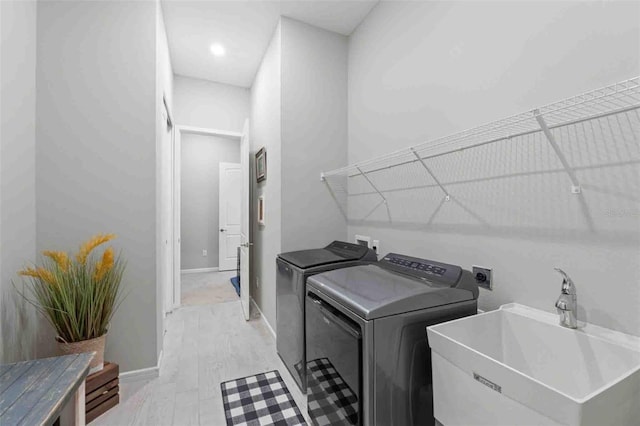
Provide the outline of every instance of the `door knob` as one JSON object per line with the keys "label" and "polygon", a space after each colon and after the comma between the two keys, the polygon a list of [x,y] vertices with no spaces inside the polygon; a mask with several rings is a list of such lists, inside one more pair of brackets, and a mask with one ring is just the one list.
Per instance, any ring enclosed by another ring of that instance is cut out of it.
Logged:
{"label": "door knob", "polygon": [[227,229],[221,228],[220,227],[220,232],[225,232],[226,230]]}

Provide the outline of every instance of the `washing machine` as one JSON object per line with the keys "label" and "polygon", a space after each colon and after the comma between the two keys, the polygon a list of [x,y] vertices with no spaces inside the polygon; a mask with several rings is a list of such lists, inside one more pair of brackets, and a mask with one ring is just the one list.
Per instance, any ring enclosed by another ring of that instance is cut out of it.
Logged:
{"label": "washing machine", "polygon": [[323,272],[351,266],[365,264],[377,261],[377,254],[366,246],[340,241],[335,241],[323,248],[281,253],[276,260],[276,328],[277,352],[303,393],[306,389],[305,374],[305,329],[304,325],[305,317],[305,282],[309,276]]}
{"label": "washing machine", "polygon": [[315,425],[434,425],[431,371],[431,356],[426,333],[427,326],[475,314],[477,310],[478,287],[472,274],[459,266],[391,253],[375,264],[350,267],[314,275],[307,280],[306,299],[307,406],[309,417]]}

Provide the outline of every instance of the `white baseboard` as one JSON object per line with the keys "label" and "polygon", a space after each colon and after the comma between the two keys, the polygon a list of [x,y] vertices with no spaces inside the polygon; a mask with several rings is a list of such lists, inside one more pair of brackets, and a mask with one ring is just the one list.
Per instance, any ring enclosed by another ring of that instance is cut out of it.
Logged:
{"label": "white baseboard", "polygon": [[140,381],[146,381],[154,379],[159,377],[159,372],[163,357],[163,351],[161,351],[159,357],[157,366],[153,367],[146,368],[120,373],[119,378],[120,382],[123,384]]}
{"label": "white baseboard", "polygon": [[255,308],[260,314],[261,319],[263,320],[268,329],[271,333],[273,336],[275,340],[276,337],[276,333],[270,324],[267,320],[265,316],[262,312],[253,298],[249,298],[251,302]]}
{"label": "white baseboard", "polygon": [[186,269],[182,269],[181,272],[183,274],[199,273],[210,272],[218,272],[220,268],[216,267],[211,267],[213,268],[204,268]]}

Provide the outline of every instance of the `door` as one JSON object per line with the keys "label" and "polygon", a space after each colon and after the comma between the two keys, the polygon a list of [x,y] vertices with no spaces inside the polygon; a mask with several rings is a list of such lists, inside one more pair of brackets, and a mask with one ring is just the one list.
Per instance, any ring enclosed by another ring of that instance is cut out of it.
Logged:
{"label": "door", "polygon": [[181,131],[179,126],[174,133],[173,148],[173,175],[172,179],[173,183],[173,231],[172,235],[173,241],[173,287],[174,291],[173,298],[176,307],[180,306],[181,302]]}
{"label": "door", "polygon": [[362,425],[361,400],[362,366],[362,334],[360,326],[309,289],[306,299],[306,348],[307,360],[306,365],[307,399],[308,405],[319,408],[307,411],[314,424],[328,422],[332,425]]}
{"label": "door", "polygon": [[251,247],[253,244],[250,237],[250,224],[249,220],[251,207],[250,172],[249,121],[245,120],[241,142],[241,212],[240,235],[241,244],[240,257],[240,268],[241,272],[240,276],[241,302],[245,319],[249,321],[250,315],[250,274],[251,270],[250,265]]}
{"label": "door", "polygon": [[165,315],[173,310],[174,306],[173,281],[173,246],[172,242],[173,238],[173,181],[173,166],[172,162],[173,136],[173,125],[165,99],[163,97],[163,104],[161,114],[161,125],[162,129],[159,152],[160,170],[160,236],[159,240],[160,266],[160,275],[159,279],[163,294],[163,312]]}
{"label": "door", "polygon": [[240,232],[241,210],[241,188],[242,182],[241,169],[241,165],[236,163],[225,163],[221,162],[219,165],[219,271],[234,270],[237,268],[237,250],[241,243]]}

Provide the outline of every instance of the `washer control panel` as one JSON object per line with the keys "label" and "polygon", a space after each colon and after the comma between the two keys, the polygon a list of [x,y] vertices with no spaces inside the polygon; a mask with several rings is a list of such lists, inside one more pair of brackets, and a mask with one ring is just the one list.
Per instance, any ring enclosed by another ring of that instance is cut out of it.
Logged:
{"label": "washer control panel", "polygon": [[458,266],[443,263],[394,253],[389,253],[379,262],[388,269],[419,278],[425,280],[438,282],[450,285],[456,284],[460,278],[462,269]]}

